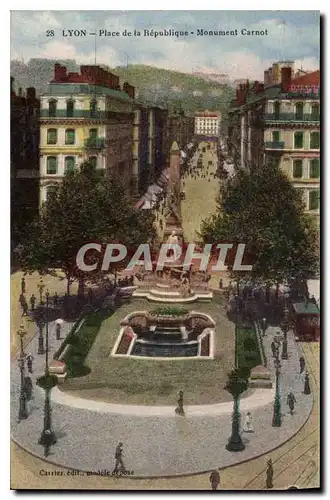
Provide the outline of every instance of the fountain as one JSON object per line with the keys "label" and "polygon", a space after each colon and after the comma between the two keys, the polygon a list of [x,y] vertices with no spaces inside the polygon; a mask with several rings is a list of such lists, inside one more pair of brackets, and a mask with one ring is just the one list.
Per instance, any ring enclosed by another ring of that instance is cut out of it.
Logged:
{"label": "fountain", "polygon": [[169,358],[196,357],[207,359],[213,359],[213,339],[215,323],[209,315],[194,311],[189,311],[182,308],[162,306],[150,311],[136,311],[126,316],[121,322],[120,334],[112,351],[112,356],[119,356]]}

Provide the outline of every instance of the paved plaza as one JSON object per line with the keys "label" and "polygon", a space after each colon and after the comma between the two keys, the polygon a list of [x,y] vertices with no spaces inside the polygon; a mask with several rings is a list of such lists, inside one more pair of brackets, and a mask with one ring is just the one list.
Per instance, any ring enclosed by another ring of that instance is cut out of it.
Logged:
{"label": "paved plaza", "polygon": [[[303,378],[299,374],[299,347],[289,333],[289,359],[282,362],[281,385],[283,422],[281,428],[272,428],[273,397],[260,399],[260,405],[250,407],[247,400],[242,399],[241,406],[243,418],[247,409],[251,410],[255,432],[251,434],[241,433],[246,445],[245,451],[238,453],[228,452],[225,448],[231,429],[231,404],[216,405],[216,411],[202,407],[196,414],[196,408],[185,407],[186,417],[175,416],[173,405],[172,415],[167,407],[148,410],[134,406],[123,410],[123,405],[113,405],[104,412],[104,407],[86,402],[85,408],[72,404],[71,396],[58,398],[57,390],[54,391],[53,406],[53,426],[58,435],[58,442],[52,449],[48,458],[50,462],[72,469],[95,472],[102,469],[112,470],[114,466],[114,450],[119,441],[124,442],[124,457],[127,470],[134,470],[134,477],[156,477],[199,473],[219,467],[227,467],[268,452],[287,440],[298,431],[308,418],[312,408],[313,396],[303,394]],[[36,386],[34,400],[31,404],[29,418],[18,423],[19,377],[19,370],[15,362],[12,364],[11,412],[13,440],[26,450],[43,458],[43,448],[37,443],[42,429],[43,421],[43,391]],[[44,368],[44,357],[36,355],[37,345],[36,336],[26,348],[26,352],[31,352],[35,359],[33,379],[42,373]],[[273,378],[274,373],[270,350],[270,343],[275,332],[274,328],[269,328],[265,340],[265,348]],[[296,409],[292,417],[288,412],[286,398],[289,391],[294,391],[297,401]],[[55,340],[55,326],[52,322],[49,326],[50,340],[50,352],[55,352],[60,342]],[[65,333],[69,331],[71,325],[66,324]],[[269,395],[273,396],[273,390],[269,389]]]}

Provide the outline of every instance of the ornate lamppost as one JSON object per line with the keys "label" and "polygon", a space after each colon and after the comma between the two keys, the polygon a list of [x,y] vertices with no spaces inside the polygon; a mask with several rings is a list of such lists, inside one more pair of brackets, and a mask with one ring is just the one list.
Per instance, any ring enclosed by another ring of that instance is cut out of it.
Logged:
{"label": "ornate lamppost", "polygon": [[26,396],[24,388],[24,377],[25,359],[25,355],[23,347],[23,339],[26,333],[22,324],[17,332],[20,338],[20,353],[18,361],[19,365],[21,381],[20,379],[20,388],[19,407],[19,411],[18,420],[20,421],[27,418],[28,414],[26,406]]}
{"label": "ornate lamppost", "polygon": [[38,349],[37,353],[39,354],[43,354],[45,353],[44,344],[43,329],[44,325],[44,321],[42,316],[40,313],[40,316],[37,322],[38,330],[39,328],[38,345]]}
{"label": "ornate lamppost", "polygon": [[287,360],[288,358],[288,348],[287,333],[289,329],[288,320],[288,316],[289,312],[287,308],[285,308],[284,313],[284,321],[282,327],[282,329],[284,336],[282,344],[282,353],[281,358]]}
{"label": "ornate lamppost", "polygon": [[279,358],[279,346],[280,345],[276,344],[276,356],[274,362],[274,363],[276,370],[276,387],[274,404],[272,426],[275,427],[281,427],[282,420],[281,417],[281,406],[280,397],[279,384],[280,370],[281,366]]}
{"label": "ornate lamppost", "polygon": [[44,455],[47,457],[49,453],[50,447],[56,443],[57,439],[55,433],[52,429],[51,406],[50,397],[51,393],[51,389],[57,385],[57,376],[49,374],[49,365],[48,358],[49,342],[48,319],[49,295],[48,289],[46,293],[46,331],[45,370],[45,374],[37,380],[37,384],[44,389],[45,393],[44,412],[44,421],[43,430],[39,439],[38,443],[44,446]]}

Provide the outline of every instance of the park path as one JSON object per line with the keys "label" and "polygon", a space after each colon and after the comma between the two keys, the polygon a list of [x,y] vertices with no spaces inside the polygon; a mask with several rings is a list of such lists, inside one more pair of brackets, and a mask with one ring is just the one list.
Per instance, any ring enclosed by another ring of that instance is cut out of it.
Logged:
{"label": "park path", "polygon": [[[313,396],[302,395],[303,380],[299,373],[299,346],[294,342],[293,336],[288,334],[290,359],[283,362],[281,382],[283,421],[281,429],[271,427],[273,405],[272,401],[251,410],[255,434],[242,435],[246,445],[245,450],[239,453],[228,452],[225,448],[231,429],[230,406],[226,413],[203,415],[189,415],[189,407],[185,418],[174,415],[174,406],[172,415],[149,415],[113,413],[107,413],[69,406],[53,402],[53,426],[58,435],[58,443],[53,447],[49,460],[54,463],[70,468],[86,471],[112,470],[114,450],[119,441],[124,442],[125,465],[128,470],[133,470],[135,477],[151,477],[198,473],[220,467],[227,467],[236,463],[253,458],[278,446],[295,434],[307,419],[312,407]],[[43,448],[37,444],[42,428],[43,420],[43,392],[37,387],[28,419],[18,423],[17,418],[19,391],[19,371],[16,363],[13,363],[11,377],[11,427],[13,440],[28,451],[42,458]],[[33,380],[44,371],[44,359],[36,354],[37,337],[25,348],[35,356],[35,371],[32,376]],[[296,394],[297,402],[296,412],[293,416],[289,415],[285,404],[286,396],[291,389]],[[50,352],[54,352],[58,347],[60,342],[55,339],[55,323],[49,323]],[[269,328],[265,340],[266,353],[270,358],[270,342],[276,330]],[[67,324],[64,329],[67,333],[71,325]],[[246,409],[242,400],[243,414]],[[272,362],[270,368],[274,377]]]}

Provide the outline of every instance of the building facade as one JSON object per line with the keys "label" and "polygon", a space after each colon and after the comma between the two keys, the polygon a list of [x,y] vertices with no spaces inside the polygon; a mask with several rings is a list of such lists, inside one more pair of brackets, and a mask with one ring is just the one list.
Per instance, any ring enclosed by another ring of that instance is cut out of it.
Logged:
{"label": "building facade", "polygon": [[[194,136],[194,116],[186,115],[182,109],[181,111],[172,113],[168,116],[168,120],[167,124],[169,143],[172,144],[174,140],[178,145],[180,149],[184,149],[185,146],[191,142]],[[168,152],[170,149],[169,145]]]}
{"label": "building facade", "polygon": [[296,78],[292,78],[292,66],[281,67],[281,83],[268,86],[255,81],[253,85],[247,82],[236,90],[236,99],[232,103],[229,111],[228,150],[236,167],[249,167],[256,168],[265,161],[276,162],[285,173],[296,188],[300,189],[307,213],[319,220],[320,194],[320,106],[319,93],[320,75],[319,71],[309,73]]}
{"label": "building facade", "polygon": [[135,103],[134,98],[134,88],[125,83],[121,89],[119,85],[119,77],[98,66],[80,66],[80,73],[67,73],[66,67],[55,63],[54,79],[50,82],[48,92],[41,96],[40,125],[40,202],[45,201],[49,192],[55,188],[57,183],[61,182],[66,171],[76,168],[83,162],[88,160],[94,163],[97,168],[117,174],[123,179],[127,188],[131,193],[134,189],[133,164],[133,127]]}
{"label": "building facade", "polygon": [[35,88],[28,88],[23,96],[22,88],[17,93],[14,89],[14,79],[11,77],[11,192],[11,213],[12,243],[14,248],[20,241],[20,236],[26,225],[31,222],[38,212],[39,200],[39,122],[40,102],[36,95]]}
{"label": "building facade", "polygon": [[195,135],[199,136],[214,137],[218,137],[219,133],[220,123],[220,119],[221,117],[219,112],[211,112],[205,111],[203,112],[199,112],[195,113],[194,124],[194,129]]}

